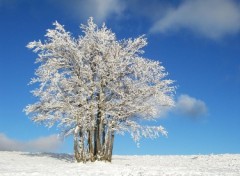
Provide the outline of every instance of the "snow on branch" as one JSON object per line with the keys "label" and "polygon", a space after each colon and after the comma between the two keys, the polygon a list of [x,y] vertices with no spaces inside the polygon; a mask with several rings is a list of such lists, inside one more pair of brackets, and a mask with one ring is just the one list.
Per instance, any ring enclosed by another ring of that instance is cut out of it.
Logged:
{"label": "snow on branch", "polygon": [[47,40],[30,42],[27,46],[39,55],[36,61],[39,65],[35,73],[35,77],[31,80],[30,84],[37,84],[37,88],[31,93],[38,98],[37,102],[29,105],[25,108],[25,112],[32,117],[33,121],[43,123],[47,126],[57,125],[65,136],[72,134],[77,135],[76,150],[85,151],[82,155],[85,160],[88,152],[92,151],[94,155],[104,154],[111,145],[114,138],[114,132],[128,131],[136,142],[142,137],[156,138],[161,134],[166,135],[167,133],[163,127],[140,126],[137,122],[142,119],[149,120],[155,120],[159,115],[158,111],[163,111],[165,107],[170,107],[174,106],[174,102],[173,97],[175,89],[172,80],[166,78],[168,74],[160,62],[151,60],[143,57],[143,48],[147,45],[147,41],[144,35],[134,39],[127,39],[118,41],[114,33],[104,25],[99,28],[94,22],[91,17],[86,25],[80,25],[84,35],[74,38],[62,25],[57,22],[54,23],[55,29],[48,29],[45,36]]}

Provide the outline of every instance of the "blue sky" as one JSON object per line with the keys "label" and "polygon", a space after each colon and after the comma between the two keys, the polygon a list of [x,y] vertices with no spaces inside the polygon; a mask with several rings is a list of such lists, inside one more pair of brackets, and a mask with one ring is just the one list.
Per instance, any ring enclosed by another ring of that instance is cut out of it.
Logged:
{"label": "blue sky", "polygon": [[33,123],[23,112],[24,107],[35,100],[29,92],[35,87],[26,85],[34,75],[34,70],[38,67],[34,63],[36,55],[26,48],[27,43],[34,40],[43,39],[47,29],[53,27],[52,23],[56,20],[60,23],[65,25],[66,29],[75,35],[81,34],[79,25],[86,22],[89,16],[93,16],[98,25],[103,22],[116,33],[118,39],[133,37],[145,34],[148,39],[148,45],[145,49],[145,57],[161,61],[169,73],[169,78],[175,80],[178,87],[176,94],[176,108],[162,117],[155,124],[163,125],[168,131],[168,138],[162,137],[156,140],[142,139],[139,149],[128,135],[122,136],[117,136],[114,146],[114,154],[199,154],[222,153],[240,153],[240,52],[240,1],[234,0],[152,0],[148,1],[140,0],[46,0],[39,1],[35,0],[0,0],[0,110],[0,150],[10,149],[15,150],[45,151],[72,152],[71,138],[66,139],[62,144],[56,139],[57,128],[49,129]]}

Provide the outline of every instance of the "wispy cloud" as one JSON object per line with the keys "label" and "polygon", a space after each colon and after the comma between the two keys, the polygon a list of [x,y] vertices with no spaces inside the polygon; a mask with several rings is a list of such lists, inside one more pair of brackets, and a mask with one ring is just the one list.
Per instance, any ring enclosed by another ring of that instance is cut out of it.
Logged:
{"label": "wispy cloud", "polygon": [[[43,0],[39,5],[44,4],[53,7],[59,7],[66,15],[67,16],[78,19],[85,20],[92,16],[95,20],[96,22],[101,23],[109,19],[109,18],[120,17],[123,13],[126,7],[126,3],[125,0],[49,0],[45,1]],[[30,6],[35,10],[39,10],[34,1],[24,0],[18,1],[20,0],[0,0],[0,7],[12,8],[13,7],[18,7],[19,4],[26,4],[26,6]]]}
{"label": "wispy cloud", "polygon": [[54,151],[60,147],[61,143],[62,142],[58,139],[57,135],[52,135],[45,137],[41,137],[37,139],[25,142],[12,139],[8,138],[5,134],[1,133],[0,134],[0,151],[29,151],[34,152],[32,151],[39,152],[49,152]]}
{"label": "wispy cloud", "polygon": [[[147,19],[152,26],[148,26],[151,33],[159,33],[163,34],[171,32],[175,32],[182,29],[190,31],[198,35],[217,40],[229,35],[233,35],[240,32],[240,2],[236,0],[185,0],[175,1],[153,0],[149,1],[141,0],[47,0],[49,1],[42,1],[48,4],[48,5],[60,8],[67,16],[78,19],[85,20],[92,16],[97,23],[107,22],[110,19],[114,19],[118,22],[116,19],[128,19],[137,17],[145,20]],[[23,0],[19,1],[15,0],[0,0],[0,6],[15,6],[20,3],[34,3],[31,1]]]}
{"label": "wispy cloud", "polygon": [[188,95],[184,94],[179,96],[176,103],[175,112],[181,115],[193,118],[197,118],[197,117],[206,115],[207,113],[207,107],[204,101],[191,97]]}
{"label": "wispy cloud", "polygon": [[95,21],[99,23],[106,21],[108,18],[116,16],[121,16],[122,12],[124,11],[126,6],[125,5],[124,1],[120,0],[67,0],[69,1],[63,0],[59,0],[61,1],[55,0],[51,0],[51,2],[58,4],[68,13],[68,15],[74,16],[75,18],[82,19],[86,19],[90,17],[90,16],[94,17]]}
{"label": "wispy cloud", "polygon": [[211,39],[219,39],[227,35],[239,33],[240,29],[240,4],[233,0],[185,0],[177,7],[169,8],[167,13],[161,18],[156,21],[152,27],[150,31],[155,32],[165,33],[171,31],[175,31],[179,29],[186,29]]}

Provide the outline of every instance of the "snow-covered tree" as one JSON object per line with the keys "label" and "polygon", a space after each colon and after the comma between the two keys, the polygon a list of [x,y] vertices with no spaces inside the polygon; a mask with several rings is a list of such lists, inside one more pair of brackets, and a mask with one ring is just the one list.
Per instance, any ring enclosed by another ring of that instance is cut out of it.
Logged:
{"label": "snow-covered tree", "polygon": [[61,130],[63,136],[74,135],[74,149],[75,157],[78,162],[82,162],[100,160],[111,161],[113,147],[114,137],[116,133],[123,134],[128,131],[137,143],[141,137],[157,138],[160,134],[166,135],[167,133],[162,126],[143,126],[138,123],[142,120],[154,120],[158,118],[158,114],[165,109],[174,105],[173,96],[175,89],[173,85],[173,81],[166,79],[167,74],[163,66],[157,61],[150,60],[142,57],[143,52],[142,48],[147,45],[146,39],[143,35],[135,39],[117,40],[115,34],[104,25],[100,28],[94,23],[91,17],[86,25],[80,25],[84,35],[78,37],[74,37],[63,28],[65,27],[57,22],[54,23],[55,29],[49,29],[45,35],[46,39],[44,42],[38,41],[31,42],[26,46],[38,54],[36,62],[40,64],[35,73],[36,77],[32,79],[30,83],[36,83],[38,88],[32,91],[33,95],[39,99],[36,103],[28,105],[25,109],[26,114],[30,114],[31,118],[34,122],[42,123],[51,128],[55,123]]}

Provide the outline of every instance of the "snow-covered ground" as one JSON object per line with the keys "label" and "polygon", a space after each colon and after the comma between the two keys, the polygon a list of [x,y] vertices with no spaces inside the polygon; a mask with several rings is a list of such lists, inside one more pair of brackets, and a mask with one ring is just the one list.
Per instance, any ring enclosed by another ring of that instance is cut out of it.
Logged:
{"label": "snow-covered ground", "polygon": [[195,176],[199,175],[204,176],[240,176],[240,154],[232,155],[233,154],[215,155],[207,155],[173,156],[114,156],[112,163],[99,162],[83,164],[74,162],[72,155],[62,154],[40,153],[12,152],[0,151],[0,175],[3,176],[55,176],[182,176],[184,175]]}

